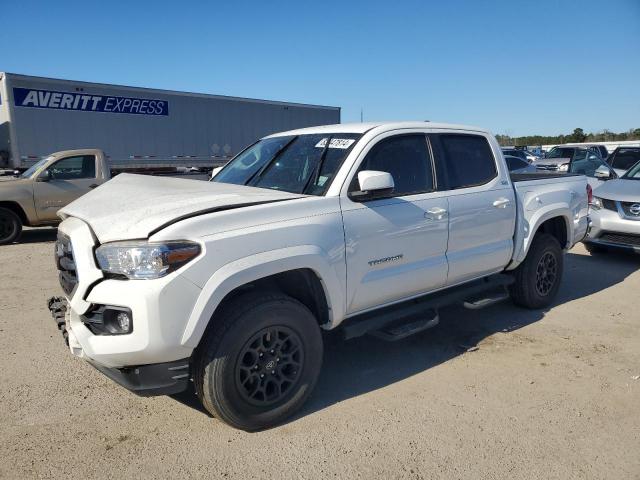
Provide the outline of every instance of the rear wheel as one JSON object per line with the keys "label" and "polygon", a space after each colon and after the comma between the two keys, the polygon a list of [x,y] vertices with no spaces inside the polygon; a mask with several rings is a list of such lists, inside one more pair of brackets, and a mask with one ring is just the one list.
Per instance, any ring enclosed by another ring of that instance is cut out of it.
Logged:
{"label": "rear wheel", "polygon": [[288,296],[276,292],[244,295],[230,301],[214,319],[215,326],[208,331],[196,357],[194,379],[197,393],[204,406],[210,413],[236,428],[253,431],[277,425],[292,415],[301,407],[315,386],[322,362],[322,340],[319,327],[313,314],[303,304]]}
{"label": "rear wheel", "polygon": [[22,224],[21,220],[17,214],[10,210],[5,208],[0,208],[0,245],[12,243],[20,236],[22,229]]}
{"label": "rear wheel", "polygon": [[510,288],[510,293],[513,301],[518,305],[532,309],[544,308],[551,304],[558,292],[563,271],[563,254],[559,243],[556,238],[548,234],[537,234],[523,263],[516,268],[514,272],[515,281]]}

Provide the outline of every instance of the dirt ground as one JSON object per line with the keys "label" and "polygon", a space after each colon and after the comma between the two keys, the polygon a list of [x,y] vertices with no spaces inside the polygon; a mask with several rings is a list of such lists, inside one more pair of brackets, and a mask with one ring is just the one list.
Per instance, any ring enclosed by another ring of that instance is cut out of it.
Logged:
{"label": "dirt ground", "polygon": [[506,303],[476,312],[454,309],[442,311],[442,323],[434,329],[394,344],[367,337],[342,343],[334,334],[325,338],[325,362],[320,382],[303,412],[284,426],[253,434],[237,431],[206,415],[190,393],[177,397],[138,398],[110,381],[86,363],[70,356],[46,308],[46,298],[60,293],[52,258],[54,230],[32,230],[25,233],[22,244],[0,247],[0,478],[321,478],[566,479],[577,478],[640,479],[640,256],[610,253],[591,258],[580,245],[567,254],[564,281],[556,305],[547,311],[525,311]]}

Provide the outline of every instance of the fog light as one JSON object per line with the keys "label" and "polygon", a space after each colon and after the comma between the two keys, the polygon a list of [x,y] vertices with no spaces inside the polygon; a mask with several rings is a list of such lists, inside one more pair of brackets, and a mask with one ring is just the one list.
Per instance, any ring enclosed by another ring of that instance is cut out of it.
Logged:
{"label": "fog light", "polygon": [[132,333],[133,328],[133,317],[130,309],[121,307],[106,306],[103,315],[104,328],[107,334],[115,335]]}
{"label": "fog light", "polygon": [[121,312],[117,314],[116,319],[119,327],[121,331],[126,332],[130,331],[131,323],[131,319],[128,313],[126,312]]}

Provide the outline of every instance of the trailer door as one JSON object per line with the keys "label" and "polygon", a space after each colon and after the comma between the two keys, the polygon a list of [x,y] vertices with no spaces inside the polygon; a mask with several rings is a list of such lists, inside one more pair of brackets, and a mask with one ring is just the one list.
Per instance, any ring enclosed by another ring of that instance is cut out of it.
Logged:
{"label": "trailer door", "polygon": [[59,209],[65,206],[97,186],[96,175],[96,155],[77,155],[62,158],[51,165],[40,176],[40,181],[36,181],[34,185],[34,202],[39,220],[43,222],[53,222],[58,220],[57,213]]}

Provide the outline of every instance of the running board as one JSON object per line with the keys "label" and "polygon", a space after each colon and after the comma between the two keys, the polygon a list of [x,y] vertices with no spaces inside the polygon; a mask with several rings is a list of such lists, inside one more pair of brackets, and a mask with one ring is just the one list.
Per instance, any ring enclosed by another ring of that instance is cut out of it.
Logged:
{"label": "running board", "polygon": [[349,339],[359,337],[371,332],[378,331],[398,322],[405,322],[410,318],[414,319],[423,318],[428,315],[429,311],[456,304],[461,304],[469,299],[483,295],[487,292],[505,288],[514,282],[513,276],[508,274],[497,274],[461,285],[449,288],[411,300],[379,309],[352,317],[344,321],[342,331],[344,339]]}
{"label": "running board", "polygon": [[386,341],[397,341],[436,326],[439,322],[439,316],[436,311],[431,311],[426,317],[423,315],[419,318],[411,318],[399,320],[382,329],[371,332],[370,335]]}
{"label": "running board", "polygon": [[510,294],[506,291],[496,292],[492,295],[488,296],[480,297],[473,299],[469,299],[462,304],[466,309],[477,310],[485,308],[504,301],[510,298]]}

